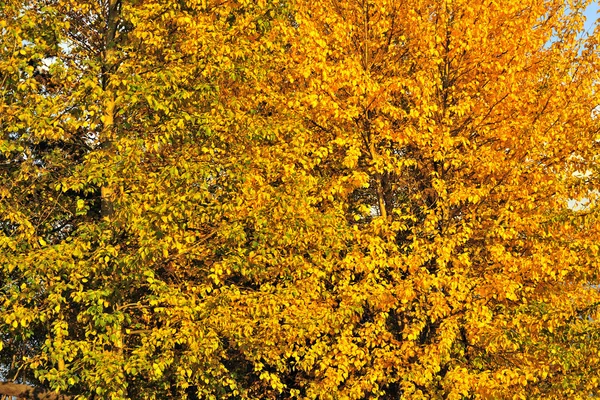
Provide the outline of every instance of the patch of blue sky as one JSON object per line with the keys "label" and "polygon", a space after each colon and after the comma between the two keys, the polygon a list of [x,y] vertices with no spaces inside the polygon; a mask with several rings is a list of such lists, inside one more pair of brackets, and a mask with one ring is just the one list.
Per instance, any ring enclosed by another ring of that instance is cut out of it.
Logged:
{"label": "patch of blue sky", "polygon": [[598,1],[596,0],[589,5],[585,11],[586,21],[584,26],[584,30],[588,35],[593,33],[597,20],[599,17],[600,6]]}

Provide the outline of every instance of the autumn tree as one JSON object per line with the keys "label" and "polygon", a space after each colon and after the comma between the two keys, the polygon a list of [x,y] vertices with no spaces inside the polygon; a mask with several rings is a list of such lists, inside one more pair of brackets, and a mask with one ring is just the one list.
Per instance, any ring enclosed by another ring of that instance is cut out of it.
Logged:
{"label": "autumn tree", "polygon": [[[464,2],[322,1],[298,6],[291,58],[297,63],[279,73],[283,80],[296,83],[286,94],[289,111],[303,116],[306,128],[321,140],[315,153],[319,173],[329,177],[330,207],[340,206],[355,229],[354,238],[328,277],[336,306],[330,314],[347,317],[308,348],[322,345],[317,377],[308,384],[313,394],[365,398],[370,395],[400,397],[586,397],[596,392],[596,358],[597,257],[593,167],[598,127],[593,111],[598,104],[596,83],[597,39],[580,40],[582,3],[536,1],[513,3]],[[578,211],[568,207],[568,200],[585,198],[592,203]]]}
{"label": "autumn tree", "polygon": [[546,0],[504,1],[423,0],[205,1],[6,1],[0,13],[1,140],[0,145],[0,360],[7,383],[0,383],[0,394],[78,398],[150,399],[177,398],[350,398],[585,398],[599,393],[598,264],[596,201],[598,35],[581,35],[585,2]]}
{"label": "autumn tree", "polygon": [[[249,163],[260,150],[250,143],[269,141],[276,128],[260,129],[261,100],[248,93],[269,59],[265,43],[257,47],[253,42],[268,30],[268,21],[283,10],[281,5],[175,2],[65,1],[8,2],[2,9],[2,199],[1,206],[2,358],[6,379],[74,395],[114,398],[181,398],[187,395],[224,397],[245,391],[241,375],[227,367],[229,346],[221,338],[229,326],[212,316],[214,307],[224,301],[220,293],[222,267],[219,262],[244,245],[246,218],[242,187],[248,187],[248,196],[258,193],[245,183],[254,177],[267,177]],[[1,385],[0,393],[14,395],[22,386]]]}

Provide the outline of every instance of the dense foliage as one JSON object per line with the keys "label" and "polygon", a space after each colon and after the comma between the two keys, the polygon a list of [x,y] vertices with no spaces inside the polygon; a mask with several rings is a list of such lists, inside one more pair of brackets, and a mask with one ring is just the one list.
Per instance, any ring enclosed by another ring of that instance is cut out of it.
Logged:
{"label": "dense foliage", "polygon": [[33,388],[47,398],[146,399],[351,399],[586,398],[600,393],[599,230],[596,201],[598,178],[600,33],[582,34],[584,1],[572,0],[257,0],[0,0],[0,378],[0,393],[34,398]]}

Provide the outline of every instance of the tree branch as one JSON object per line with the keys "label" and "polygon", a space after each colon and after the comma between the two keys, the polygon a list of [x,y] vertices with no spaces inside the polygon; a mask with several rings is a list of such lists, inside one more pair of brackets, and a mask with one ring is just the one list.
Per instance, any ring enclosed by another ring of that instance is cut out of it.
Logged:
{"label": "tree branch", "polygon": [[47,391],[28,385],[9,382],[0,382],[0,395],[15,397],[26,400],[70,400],[74,398],[72,396],[64,395],[54,392]]}

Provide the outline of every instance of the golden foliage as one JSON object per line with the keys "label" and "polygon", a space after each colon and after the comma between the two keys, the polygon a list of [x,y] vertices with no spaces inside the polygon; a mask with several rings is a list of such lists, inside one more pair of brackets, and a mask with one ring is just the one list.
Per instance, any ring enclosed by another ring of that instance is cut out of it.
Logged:
{"label": "golden foliage", "polygon": [[585,37],[581,32],[586,2],[549,0],[503,1],[455,0],[245,1],[12,0],[4,3],[0,20],[0,357],[10,379],[85,398],[137,399],[192,398],[412,399],[515,398],[586,398],[599,393],[598,262],[597,180],[599,32]]}

